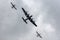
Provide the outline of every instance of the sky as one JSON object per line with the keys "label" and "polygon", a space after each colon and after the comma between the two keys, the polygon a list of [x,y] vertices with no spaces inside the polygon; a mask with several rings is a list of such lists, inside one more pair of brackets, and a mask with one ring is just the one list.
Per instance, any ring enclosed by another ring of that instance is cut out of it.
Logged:
{"label": "sky", "polygon": [[[59,36],[60,38],[60,30],[59,32],[60,28],[60,10],[59,12],[60,8],[60,0],[0,0],[0,40],[60,40]],[[26,10],[29,15],[33,15],[33,17],[32,17],[35,22],[36,22],[37,26],[36,28],[29,20],[27,22],[29,23],[27,24],[26,25],[22,19],[22,17],[26,18],[21,8],[22,8],[22,7]],[[12,2],[14,5],[15,3],[15,5],[17,9],[17,10],[10,8],[13,6],[9,3]],[[42,39],[38,37],[37,36],[36,31],[38,31],[41,35],[43,38]]]}

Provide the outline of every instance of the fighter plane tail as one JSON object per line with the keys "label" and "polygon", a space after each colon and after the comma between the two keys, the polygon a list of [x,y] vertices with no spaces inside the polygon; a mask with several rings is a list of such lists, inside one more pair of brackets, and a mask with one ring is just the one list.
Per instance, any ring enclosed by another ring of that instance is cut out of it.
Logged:
{"label": "fighter plane tail", "polygon": [[22,17],[23,21],[27,24],[26,20]]}

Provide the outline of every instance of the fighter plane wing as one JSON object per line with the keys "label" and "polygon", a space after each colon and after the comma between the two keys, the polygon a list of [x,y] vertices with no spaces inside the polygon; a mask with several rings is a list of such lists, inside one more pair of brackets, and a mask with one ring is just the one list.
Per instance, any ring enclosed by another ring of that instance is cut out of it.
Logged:
{"label": "fighter plane wing", "polygon": [[11,5],[14,5],[12,3],[11,1]]}
{"label": "fighter plane wing", "polygon": [[39,36],[41,38],[43,37],[40,35],[37,35],[37,38]]}
{"label": "fighter plane wing", "polygon": [[14,8],[17,10],[17,8],[15,6]]}

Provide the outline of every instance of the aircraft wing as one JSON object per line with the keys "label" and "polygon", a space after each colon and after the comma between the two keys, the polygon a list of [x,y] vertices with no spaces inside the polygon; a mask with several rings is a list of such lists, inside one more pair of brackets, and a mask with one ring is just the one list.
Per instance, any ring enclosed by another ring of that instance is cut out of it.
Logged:
{"label": "aircraft wing", "polygon": [[17,8],[15,6],[14,8],[17,10]]}
{"label": "aircraft wing", "polygon": [[13,5],[12,1],[11,4],[12,5]]}
{"label": "aircraft wing", "polygon": [[30,18],[30,22],[36,26],[37,28],[37,26],[33,20],[31,19]]}
{"label": "aircraft wing", "polygon": [[12,3],[11,1],[11,5],[14,5]]}
{"label": "aircraft wing", "polygon": [[42,38],[41,34],[40,37],[41,38]]}
{"label": "aircraft wing", "polygon": [[28,15],[24,8],[22,8],[22,9],[26,16]]}

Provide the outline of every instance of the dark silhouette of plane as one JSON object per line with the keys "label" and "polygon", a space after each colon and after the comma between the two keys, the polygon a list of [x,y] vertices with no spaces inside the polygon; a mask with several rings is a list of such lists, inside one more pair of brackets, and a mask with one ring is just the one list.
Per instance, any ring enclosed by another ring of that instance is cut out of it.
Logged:
{"label": "dark silhouette of plane", "polygon": [[32,15],[30,17],[28,13],[27,15],[27,13],[24,9],[23,7],[22,9],[24,13],[27,18],[25,20],[22,16],[23,21],[27,24],[26,20],[28,20],[37,27],[37,24],[36,26],[35,21],[33,21],[32,17],[31,19]]}
{"label": "dark silhouette of plane", "polygon": [[42,37],[36,30],[37,36],[38,37],[42,38]]}
{"label": "dark silhouette of plane", "polygon": [[17,10],[17,9],[13,3],[11,2],[12,7],[10,8],[13,8]]}

